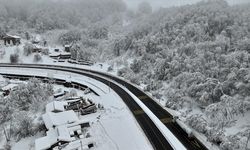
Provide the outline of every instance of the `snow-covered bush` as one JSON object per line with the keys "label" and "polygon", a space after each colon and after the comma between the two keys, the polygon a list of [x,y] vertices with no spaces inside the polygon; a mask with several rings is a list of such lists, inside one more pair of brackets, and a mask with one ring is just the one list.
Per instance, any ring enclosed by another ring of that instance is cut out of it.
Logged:
{"label": "snow-covered bush", "polygon": [[162,60],[155,66],[154,70],[155,74],[155,78],[158,80],[166,80],[171,78],[169,72],[170,74],[169,69],[169,64],[168,60]]}
{"label": "snow-covered bush", "polygon": [[138,85],[140,85],[140,77],[136,75],[132,75],[134,74],[130,75],[129,77],[125,77],[132,83]]}
{"label": "snow-covered bush", "polygon": [[38,62],[42,60],[42,58],[41,54],[37,53],[34,55],[33,61],[36,62]]}
{"label": "snow-covered bush", "polygon": [[34,55],[34,57],[33,61],[36,62],[42,61],[42,58],[40,54],[38,53]]}
{"label": "snow-covered bush", "polygon": [[165,106],[176,110],[177,109],[178,109],[182,108],[185,101],[186,100],[184,95],[183,91],[179,90],[176,90],[174,89],[169,88],[165,90],[165,96],[167,100]]}
{"label": "snow-covered bush", "polygon": [[[129,68],[125,67],[123,68],[118,70],[117,75],[123,77],[128,74],[131,70]],[[130,70],[130,71],[129,72],[129,70]]]}
{"label": "snow-covered bush", "polygon": [[215,143],[219,145],[223,140],[225,137],[224,132],[222,130],[214,128],[210,128],[212,129],[208,129],[206,133],[207,139],[211,142]]}
{"label": "snow-covered bush", "polygon": [[12,131],[14,136],[19,140],[22,138],[23,138],[34,135],[35,134],[33,128],[34,127],[33,123],[33,119],[29,116],[28,115],[26,112],[22,112],[21,110],[21,112],[14,114],[17,116],[14,116],[13,121],[14,121],[13,123],[13,127]]}
{"label": "snow-covered bush", "polygon": [[49,50],[50,49],[46,48],[42,50],[42,54],[47,55],[49,55]]}
{"label": "snow-covered bush", "polygon": [[113,71],[113,66],[112,65],[108,67],[107,71],[109,72]]}
{"label": "snow-covered bush", "polygon": [[19,59],[19,54],[11,54],[10,57],[10,62],[13,63],[18,63]]}
{"label": "snow-covered bush", "polygon": [[33,49],[34,48],[32,44],[28,43],[25,43],[25,44],[23,48],[23,53],[25,56],[29,56],[31,53],[32,55]]}
{"label": "snow-covered bush", "polygon": [[201,133],[205,133],[207,132],[208,124],[205,118],[200,114],[195,114],[190,116],[189,116],[186,121],[190,126],[196,130]]}
{"label": "snow-covered bush", "polygon": [[136,60],[135,59],[131,65],[130,64],[130,69],[135,73],[139,73],[142,69],[141,68],[143,64],[140,64],[143,62]]}

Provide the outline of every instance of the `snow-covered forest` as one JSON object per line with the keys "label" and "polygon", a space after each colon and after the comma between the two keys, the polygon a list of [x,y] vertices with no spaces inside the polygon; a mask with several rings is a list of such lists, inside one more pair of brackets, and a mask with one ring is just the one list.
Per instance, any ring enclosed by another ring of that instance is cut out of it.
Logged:
{"label": "snow-covered forest", "polygon": [[[35,135],[39,132],[45,130],[44,123],[43,123],[39,114],[44,111],[44,107],[46,103],[50,100],[53,93],[53,87],[51,83],[43,84],[40,80],[36,79],[31,79],[27,82],[21,83],[15,87],[15,90],[11,91],[8,97],[3,97],[1,94],[0,101],[0,121],[1,131],[3,130],[4,135],[1,140],[1,143],[4,139],[8,142],[4,145],[4,149],[8,150],[11,149],[10,142],[8,141],[18,141],[24,138]],[[6,84],[10,84],[9,80],[5,79],[4,81]]]}
{"label": "snow-covered forest", "polygon": [[[155,9],[147,2],[141,2],[136,10],[130,10],[122,0],[36,0],[0,0],[0,38],[7,33],[18,34],[28,40],[31,35],[40,34],[51,45],[72,45],[71,54],[74,59],[84,60],[99,61],[110,64],[109,71],[119,67],[118,75],[142,87],[149,92],[166,107],[179,111],[187,124],[199,132],[207,136],[211,142],[218,144],[222,150],[243,150],[250,141],[250,129],[249,122],[244,122],[244,117],[249,119],[250,113],[250,4],[229,5],[225,0],[208,0],[199,2],[195,4],[176,7]],[[22,96],[15,105],[18,109],[25,110],[32,106],[32,102],[19,108]],[[5,114],[6,107],[0,109]],[[239,117],[243,119],[239,123]]]}

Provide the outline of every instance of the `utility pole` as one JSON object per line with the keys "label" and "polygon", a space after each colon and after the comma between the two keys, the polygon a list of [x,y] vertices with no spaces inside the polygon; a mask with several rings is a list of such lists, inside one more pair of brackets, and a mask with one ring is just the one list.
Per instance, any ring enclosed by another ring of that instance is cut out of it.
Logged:
{"label": "utility pole", "polygon": [[111,86],[110,88],[111,84],[109,80],[109,92],[110,94],[110,90]]}

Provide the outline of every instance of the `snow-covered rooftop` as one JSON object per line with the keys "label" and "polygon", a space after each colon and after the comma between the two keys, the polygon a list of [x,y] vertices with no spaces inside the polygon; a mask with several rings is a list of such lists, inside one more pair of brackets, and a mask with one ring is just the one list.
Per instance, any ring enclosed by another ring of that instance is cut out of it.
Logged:
{"label": "snow-covered rooftop", "polygon": [[48,137],[49,136],[46,136],[35,140],[35,148],[36,150],[40,150],[49,149],[51,147],[50,140]]}
{"label": "snow-covered rooftop", "polygon": [[62,125],[63,126],[59,126],[54,129],[51,129],[45,133],[48,134],[44,137],[40,138],[35,141],[35,148],[36,150],[40,150],[49,149],[50,147],[58,142],[62,141],[67,142],[71,142],[72,140],[71,141],[71,136],[70,136],[68,128],[66,126]]}
{"label": "snow-covered rooftop", "polygon": [[91,138],[86,138],[72,142],[67,145],[64,149],[66,150],[77,149],[85,150],[89,150],[88,144],[89,144],[93,143],[94,139],[90,137]]}
{"label": "snow-covered rooftop", "polygon": [[56,111],[61,112],[65,110],[64,106],[68,105],[67,104],[67,102],[63,101],[55,101],[48,103],[46,106],[46,112],[52,112]]}
{"label": "snow-covered rooftop", "polygon": [[68,110],[70,111],[66,111],[58,113],[48,112],[41,117],[43,118],[46,128],[47,126],[47,129],[53,128],[53,127],[61,125],[73,123],[79,121],[78,117],[77,116],[73,110]]}
{"label": "snow-covered rooftop", "polygon": [[71,53],[67,52],[53,52],[48,55],[51,57],[58,57],[62,55],[71,55]]}
{"label": "snow-covered rooftop", "polygon": [[20,39],[22,38],[16,35],[12,35],[6,34],[7,35],[3,37],[6,38],[11,38]]}
{"label": "snow-covered rooftop", "polygon": [[13,88],[18,86],[18,84],[9,84],[3,87],[2,88],[3,91],[8,90],[14,89]]}

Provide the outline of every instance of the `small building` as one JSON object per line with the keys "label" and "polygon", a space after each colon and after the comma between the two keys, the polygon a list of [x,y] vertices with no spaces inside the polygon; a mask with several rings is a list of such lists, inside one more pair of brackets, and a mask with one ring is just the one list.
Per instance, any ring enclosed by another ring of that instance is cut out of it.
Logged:
{"label": "small building", "polygon": [[76,112],[80,112],[82,116],[83,115],[89,114],[91,113],[95,113],[97,110],[96,104],[92,102],[92,101],[88,99],[88,100],[83,99],[80,99],[76,100],[67,100],[68,103],[69,104],[64,107],[66,111],[67,110],[74,110]]}
{"label": "small building", "polygon": [[65,111],[65,107],[69,104],[67,102],[63,101],[54,101],[52,102],[47,104],[46,107],[46,112],[51,112],[56,113]]}
{"label": "small building", "polygon": [[50,57],[54,59],[59,59],[60,57],[60,53],[51,53],[53,54],[49,54],[49,58]]}
{"label": "small building", "polygon": [[91,138],[87,138],[83,135],[81,127],[79,125],[77,126],[67,127],[69,126],[61,125],[63,126],[59,126],[54,129],[50,129],[50,130],[46,132],[46,136],[35,140],[35,150],[57,149],[62,149],[60,148],[69,149],[80,149],[89,150],[94,144],[94,139],[90,137]]}
{"label": "small building", "polygon": [[46,132],[46,136],[38,139],[35,142],[35,148],[36,150],[40,150],[53,149],[54,147],[68,143],[70,143],[72,140],[70,135],[66,126],[59,126],[54,129],[50,129],[50,130]]}
{"label": "small building", "polygon": [[60,92],[53,94],[54,98],[57,98],[65,96],[68,92],[64,91]]}
{"label": "small building", "polygon": [[58,59],[56,60],[63,59],[64,60],[72,58],[71,57],[71,53],[65,52],[60,52],[62,53],[59,52],[57,53],[48,54],[50,55],[48,56],[54,59]]}
{"label": "small building", "polygon": [[97,110],[97,108],[95,104],[91,104],[87,106],[80,109],[80,110],[81,115],[87,115],[85,114],[95,113]]}
{"label": "small building", "polygon": [[70,52],[70,50],[71,46],[69,45],[65,45],[64,48],[65,48],[65,52]]}
{"label": "small building", "polygon": [[71,57],[71,53],[65,52],[60,54],[60,59],[70,59]]}
{"label": "small building", "polygon": [[68,110],[70,111],[58,112],[60,113],[47,112],[43,115],[42,116],[44,122],[47,129],[54,128],[57,126],[61,125],[70,124],[76,122],[80,121],[79,120],[76,114],[73,110]]}
{"label": "small building", "polygon": [[4,43],[4,45],[11,45],[9,44],[17,45],[21,44],[21,37],[14,35],[8,35],[7,33],[7,35],[3,37]]}

